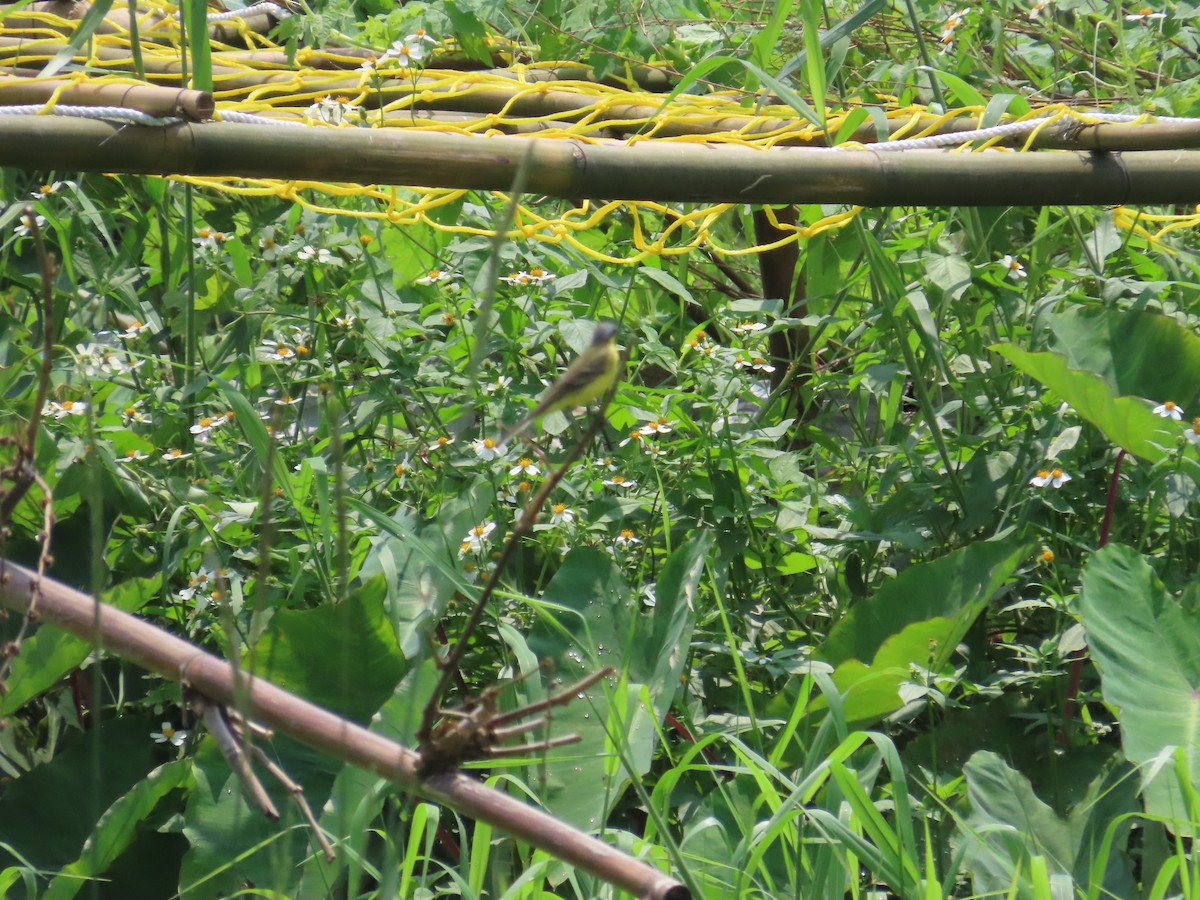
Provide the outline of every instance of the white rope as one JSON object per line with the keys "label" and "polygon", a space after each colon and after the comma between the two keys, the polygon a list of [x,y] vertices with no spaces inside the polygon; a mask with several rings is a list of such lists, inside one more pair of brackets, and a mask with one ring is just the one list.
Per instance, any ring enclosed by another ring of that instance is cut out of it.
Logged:
{"label": "white rope", "polygon": [[279,19],[285,18],[293,15],[290,11],[273,2],[259,2],[240,10],[233,10],[217,13],[211,13],[206,16],[209,23],[224,21],[262,13],[269,14]]}
{"label": "white rope", "polygon": [[1043,123],[1044,119],[1010,123],[993,127],[962,132],[933,135],[922,138],[883,142],[869,145],[872,150],[893,152],[917,149],[932,149],[947,146],[953,146],[975,140],[1003,137],[1022,134],[1031,131]]}
{"label": "white rope", "polygon": [[173,117],[159,118],[138,110],[112,106],[78,106],[58,105],[48,112],[42,103],[16,106],[0,106],[0,115],[57,115],[90,119],[113,119],[141,125],[162,126],[178,123],[181,119]]}
{"label": "white rope", "polygon": [[235,111],[218,111],[216,115],[219,120],[233,123],[255,125],[279,125],[301,127],[308,127],[302,122],[280,119]]}
{"label": "white rope", "polygon": [[[1019,135],[1029,132],[1043,124],[1048,117],[1004,124],[983,129],[936,135],[920,138],[876,143],[869,145],[872,150],[879,152],[892,152],[919,149],[931,149],[962,144],[972,141]],[[1144,114],[1088,113],[1083,113],[1090,119],[1117,124],[1134,122],[1144,118]],[[1195,118],[1155,116],[1155,121],[1170,124],[1199,124],[1200,119]],[[1078,120],[1064,117],[1063,123],[1078,122]]]}

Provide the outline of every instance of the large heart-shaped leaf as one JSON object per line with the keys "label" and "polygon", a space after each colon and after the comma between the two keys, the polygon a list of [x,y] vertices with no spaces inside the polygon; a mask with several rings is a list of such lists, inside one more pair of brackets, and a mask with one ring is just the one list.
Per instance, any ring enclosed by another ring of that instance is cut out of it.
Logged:
{"label": "large heart-shaped leaf", "polygon": [[[693,598],[713,536],[701,531],[670,555],[658,579],[654,608],[647,609],[638,595],[632,594],[611,557],[588,548],[571,552],[545,591],[542,621],[530,636],[529,644],[542,660],[554,660],[556,674],[566,683],[604,665],[615,665],[622,679],[612,690],[595,687],[553,715],[553,734],[576,733],[582,741],[555,753],[541,771],[547,782],[541,797],[553,813],[582,828],[596,827],[629,780],[650,770],[657,727],[676,692],[689,649],[694,619]],[[579,790],[581,783],[593,786],[586,793]]]}
{"label": "large heart-shaped leaf", "polygon": [[1180,423],[1154,414],[1150,403],[1144,398],[1115,395],[1111,386],[1099,375],[1071,368],[1063,355],[1051,352],[1032,353],[1008,344],[993,345],[993,350],[1052,390],[1069,404],[1078,414],[1101,430],[1115,445],[1140,458],[1153,463],[1163,460],[1180,445],[1183,428]]}
{"label": "large heart-shaped leaf", "polygon": [[[1083,572],[1079,608],[1095,662],[1100,672],[1104,700],[1118,711],[1125,756],[1136,765],[1147,764],[1172,746],[1181,749],[1192,785],[1200,785],[1200,621],[1185,612],[1169,594],[1147,561],[1136,550],[1111,544],[1093,555]],[[1172,765],[1156,775],[1147,770],[1146,802],[1149,813],[1179,822],[1176,829],[1190,834],[1186,805]]]}

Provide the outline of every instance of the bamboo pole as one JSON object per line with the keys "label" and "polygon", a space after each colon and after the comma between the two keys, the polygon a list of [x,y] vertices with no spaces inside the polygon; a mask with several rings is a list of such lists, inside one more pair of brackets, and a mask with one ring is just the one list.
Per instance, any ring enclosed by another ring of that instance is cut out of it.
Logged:
{"label": "bamboo pole", "polygon": [[[66,34],[71,32],[79,21],[91,10],[91,4],[82,0],[37,0],[16,13],[6,13],[6,7],[0,4],[0,14],[7,30],[52,30]],[[179,36],[178,20],[159,9],[144,10],[138,18],[139,36],[148,43],[156,43],[156,37],[165,43]],[[97,27],[95,33],[99,35],[129,34],[132,17],[127,9],[115,8],[110,10]],[[242,39],[238,26],[231,21],[220,21],[209,24],[209,33],[212,40],[228,42]],[[242,17],[245,29],[264,35],[275,25],[275,18],[266,13],[256,13]],[[63,21],[62,26],[49,20],[46,16],[53,16]],[[279,0],[279,5],[286,6],[286,0]]]}
{"label": "bamboo pole", "polygon": [[500,136],[468,136],[382,129],[184,124],[155,128],[46,116],[0,116],[0,165],[39,170],[76,170],[113,173],[244,177],[507,191],[528,156],[528,192],[556,197],[766,204],[831,203],[876,206],[912,205],[933,206],[1091,205],[1196,203],[1200,198],[1200,151],[1152,151],[1128,154],[1061,152],[1030,153],[915,151],[891,153],[868,149],[843,151],[800,148],[755,149],[647,141],[637,144]]}
{"label": "bamboo pole", "polygon": [[8,75],[0,71],[0,105],[44,104],[57,93],[56,104],[82,106],[109,106],[135,109],[150,115],[160,117],[183,117],[195,121],[212,118],[215,106],[211,93],[136,83],[103,82],[75,84],[72,79],[41,79]]}
{"label": "bamboo pole", "polygon": [[[277,51],[215,52],[213,58],[214,91],[221,99],[233,99],[252,92],[259,101],[292,101],[277,108],[309,104],[314,97],[327,95],[359,98],[368,109],[407,100],[413,109],[533,119],[553,116],[567,122],[584,115],[593,116],[595,135],[633,135],[650,130],[654,137],[700,137],[720,133],[736,133],[748,139],[770,135],[778,146],[825,146],[827,138],[798,117],[692,112],[687,115],[665,114],[654,94],[608,91],[600,93],[544,88],[528,91],[525,82],[549,86],[564,77],[587,76],[586,67],[567,64],[557,68],[491,69],[484,74],[514,82],[513,86],[469,82],[446,84],[456,71],[426,70],[412,81],[406,78],[385,78],[379,86],[365,82],[356,74],[337,75],[330,54],[310,54],[325,60],[324,72],[265,68],[282,62]],[[1178,149],[1200,147],[1200,126],[1180,124],[1083,124],[1069,119],[1034,135],[1031,148],[1122,150]],[[11,67],[42,65],[64,46],[63,42],[0,37],[0,62]],[[912,135],[933,127],[935,134],[956,134],[977,129],[978,122],[962,117],[944,121],[925,113],[915,119],[888,119],[889,134],[903,128]],[[175,56],[149,55],[143,60],[148,79],[178,86],[182,66]],[[115,71],[133,72],[131,53],[123,47],[97,46],[92,55]],[[875,126],[869,122],[856,129],[849,139],[863,144],[879,140]],[[1025,145],[1027,136],[1016,136],[1000,141],[1005,146]]]}
{"label": "bamboo pole", "polygon": [[230,664],[146,622],[44,576],[38,585],[35,573],[0,558],[0,604],[24,616],[35,604],[34,618],[63,629],[103,649],[186,686],[213,701],[231,706],[246,700],[238,708],[255,720],[325,753],[396,782],[401,787],[494,826],[636,896],[653,900],[687,900],[691,895],[685,886],[662,872],[465,775],[456,772],[419,777],[420,756],[413,751],[305,701],[261,679],[237,685]]}

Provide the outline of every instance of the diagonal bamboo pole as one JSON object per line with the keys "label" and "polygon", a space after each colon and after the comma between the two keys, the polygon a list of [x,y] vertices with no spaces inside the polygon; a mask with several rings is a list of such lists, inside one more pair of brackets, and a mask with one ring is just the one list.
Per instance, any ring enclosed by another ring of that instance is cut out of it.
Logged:
{"label": "diagonal bamboo pole", "polygon": [[55,625],[110,652],[172,680],[180,681],[210,700],[244,709],[250,717],[325,753],[396,782],[401,787],[498,828],[637,897],[652,900],[687,900],[691,895],[685,886],[662,872],[465,775],[455,772],[419,777],[420,755],[413,751],[305,701],[261,679],[236,685],[230,664],[150,624],[46,577],[40,580],[27,569],[0,559],[0,605],[25,615],[33,604],[35,620]]}
{"label": "diagonal bamboo pole", "polygon": [[139,174],[220,176],[507,191],[521,165],[529,165],[528,192],[555,197],[762,204],[831,203],[870,206],[1015,206],[1195,203],[1200,196],[1200,151],[1149,151],[1126,154],[1066,152],[1031,153],[915,151],[888,153],[870,149],[842,151],[801,148],[756,149],[647,141],[635,144],[501,136],[487,137],[379,129],[190,124],[154,128],[45,116],[0,116],[0,165],[30,169]]}

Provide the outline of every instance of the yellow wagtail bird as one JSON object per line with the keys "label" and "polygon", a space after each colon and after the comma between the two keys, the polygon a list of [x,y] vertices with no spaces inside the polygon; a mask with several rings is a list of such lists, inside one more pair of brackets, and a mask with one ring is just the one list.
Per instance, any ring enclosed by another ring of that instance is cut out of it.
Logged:
{"label": "yellow wagtail bird", "polygon": [[503,447],[511,438],[527,429],[531,424],[549,413],[587,405],[603,396],[616,381],[620,368],[620,354],[615,340],[618,332],[616,323],[604,322],[596,327],[590,344],[542,394],[533,410],[501,437],[498,446]]}

